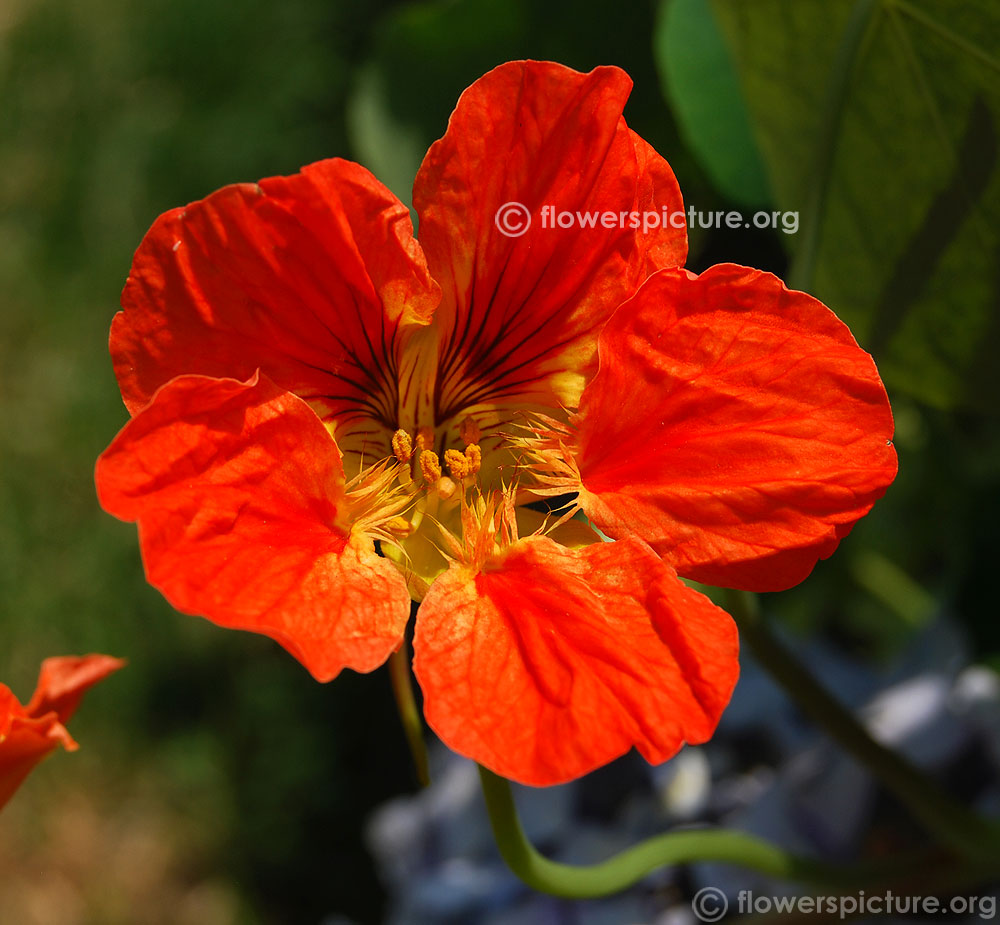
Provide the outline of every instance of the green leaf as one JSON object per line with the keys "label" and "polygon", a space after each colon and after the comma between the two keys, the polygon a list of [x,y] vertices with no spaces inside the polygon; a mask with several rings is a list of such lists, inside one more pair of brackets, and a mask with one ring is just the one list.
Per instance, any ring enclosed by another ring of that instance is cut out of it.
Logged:
{"label": "green leaf", "polygon": [[795,259],[791,282],[818,295],[849,323],[861,342],[875,354],[886,382],[936,406],[992,408],[1000,379],[997,351],[1000,346],[1000,61],[1000,9],[995,0],[829,0],[823,4],[768,0],[711,0],[733,54],[778,204],[784,210],[802,210],[801,233],[790,240]]}
{"label": "green leaf", "polygon": [[764,166],[752,131],[749,117],[729,51],[720,33],[707,0],[661,0],[654,35],[654,52],[664,93],[677,119],[681,134],[718,190],[733,201],[752,208],[769,204],[771,197]]}

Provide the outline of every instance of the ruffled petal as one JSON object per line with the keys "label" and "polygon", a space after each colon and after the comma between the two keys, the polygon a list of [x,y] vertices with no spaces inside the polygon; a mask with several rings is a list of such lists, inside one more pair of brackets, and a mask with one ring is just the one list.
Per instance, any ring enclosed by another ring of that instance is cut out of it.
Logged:
{"label": "ruffled petal", "polygon": [[439,297],[439,288],[429,277],[406,207],[360,165],[337,159],[314,163],[295,175],[226,187],[202,200],[160,215],[137,250],[109,343],[124,402],[134,415],[159,387],[178,375],[195,374],[246,380],[259,368],[274,382],[306,399],[323,414],[363,432],[375,420],[391,433],[396,425],[398,391],[396,374],[407,329],[428,323]]}
{"label": "ruffled petal", "polygon": [[642,543],[630,540],[569,550],[547,538],[534,536],[515,543],[478,572],[459,563],[435,581],[421,606],[416,627],[414,671],[424,693],[426,720],[447,745],[506,777],[534,786],[557,784],[585,774],[636,746],[648,761],[658,763],[672,756],[685,743],[704,742],[712,733],[738,676],[737,635],[731,619],[702,595],[689,588]]}
{"label": "ruffled petal", "polygon": [[15,715],[20,716],[24,716],[24,710],[15,696],[6,685],[0,684],[0,741],[1,743],[9,731]]}
{"label": "ruffled petal", "polygon": [[375,669],[400,645],[410,608],[405,583],[392,564],[376,554],[372,540],[351,527],[352,513],[346,497],[343,469],[337,446],[318,417],[304,402],[260,375],[245,383],[194,376],[172,380],[122,431],[97,463],[98,494],[104,508],[122,520],[137,521],[148,580],[179,610],[203,616],[223,626],[260,632],[280,642],[320,681],[330,680],[346,666],[362,672]]}
{"label": "ruffled petal", "polygon": [[[49,754],[61,744],[68,750],[75,750],[77,746],[62,724],[38,721],[27,718],[14,717],[11,721],[7,734],[0,738],[0,809],[6,804],[34,768]],[[0,709],[2,709],[2,696],[0,696]]]}
{"label": "ruffled petal", "polygon": [[93,654],[84,656],[65,656],[48,658],[42,664],[37,685],[30,701],[24,709],[27,714],[34,717],[41,717],[54,712],[61,723],[67,722],[76,710],[84,694],[89,688],[126,664],[124,660],[101,654]]}
{"label": "ruffled petal", "polygon": [[26,708],[22,707],[8,688],[0,684],[0,809],[7,802],[33,768],[60,744],[71,752],[78,747],[63,724],[68,720],[89,688],[125,664],[122,660],[102,655],[89,655],[81,657],[59,657],[47,659],[44,663],[34,695]]}
{"label": "ruffled petal", "polygon": [[[437,421],[444,421],[468,407],[493,403],[574,407],[595,352],[597,329],[654,268],[682,266],[687,252],[685,228],[633,229],[629,213],[682,210],[681,195],[669,165],[626,126],[621,114],[632,83],[618,68],[601,67],[585,75],[554,63],[523,61],[502,65],[473,84],[461,97],[444,137],[431,147],[417,175],[414,190],[420,237],[432,273],[444,290],[434,325],[440,329]],[[597,216],[596,227],[555,227],[543,209]],[[520,235],[506,235],[500,229],[506,213],[508,229],[526,218],[513,206],[498,215],[498,209],[513,202],[530,211],[530,227]],[[610,215],[612,228],[600,223],[604,213]]]}
{"label": "ruffled petal", "polygon": [[587,388],[575,421],[581,504],[591,520],[612,537],[639,535],[682,575],[709,584],[759,591],[782,590],[800,582],[884,493],[896,474],[892,414],[872,358],[858,347],[847,327],[817,299],[787,288],[773,275],[732,265],[719,265],[698,276],[685,271],[665,271],[652,277],[606,326],[600,344],[600,373]]}

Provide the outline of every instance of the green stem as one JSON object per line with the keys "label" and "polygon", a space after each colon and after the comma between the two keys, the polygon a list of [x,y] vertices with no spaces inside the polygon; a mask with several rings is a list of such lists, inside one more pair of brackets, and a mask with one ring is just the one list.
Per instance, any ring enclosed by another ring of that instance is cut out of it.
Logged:
{"label": "green stem", "polygon": [[996,827],[986,822],[942,790],[931,780],[897,753],[885,747],[872,738],[851,712],[832,697],[769,630],[759,612],[752,596],[744,592],[729,592],[728,608],[739,626],[741,639],[761,664],[786,690],[800,707],[842,746],[864,764],[910,811],[919,821],[945,845],[968,857],[1000,856],[1000,836]]}
{"label": "green stem", "polygon": [[854,65],[880,7],[880,0],[856,0],[836,53],[824,102],[822,121],[816,138],[815,157],[808,196],[802,214],[800,243],[788,275],[788,286],[795,289],[809,289],[812,285],[818,257],[826,200],[831,180],[839,132],[853,73]]}
{"label": "green stem", "polygon": [[414,695],[410,672],[408,646],[404,640],[399,649],[389,657],[388,664],[393,691],[406,738],[413,758],[416,773],[420,786],[428,786],[430,781],[426,748],[420,714]]}
{"label": "green stem", "polygon": [[513,872],[528,886],[551,895],[581,899],[602,897],[623,890],[657,868],[692,862],[717,862],[741,866],[778,878],[795,880],[831,887],[851,887],[899,870],[911,862],[912,858],[897,858],[888,864],[847,866],[831,865],[792,854],[757,837],[738,831],[716,829],[686,830],[655,836],[603,862],[585,866],[565,865],[544,857],[529,842],[520,823],[509,782],[480,765],[481,783],[492,828],[500,853]]}
{"label": "green stem", "polygon": [[745,832],[716,829],[685,830],[657,835],[600,863],[582,866],[562,864],[542,856],[528,840],[520,823],[509,782],[480,765],[481,783],[491,824],[500,853],[513,872],[528,886],[551,895],[581,899],[606,896],[625,889],[659,867],[695,862],[731,863],[769,876],[827,887],[856,889],[874,882],[884,887],[904,883],[931,883],[937,875],[963,882],[971,875],[975,880],[997,870],[1000,857],[1000,832],[939,789],[916,768],[872,739],[849,711],[831,697],[767,629],[748,594],[731,591],[730,606],[743,638],[759,661],[836,740],[871,769],[946,846],[967,857],[959,862],[941,856],[933,849],[870,864],[834,865],[796,855]]}

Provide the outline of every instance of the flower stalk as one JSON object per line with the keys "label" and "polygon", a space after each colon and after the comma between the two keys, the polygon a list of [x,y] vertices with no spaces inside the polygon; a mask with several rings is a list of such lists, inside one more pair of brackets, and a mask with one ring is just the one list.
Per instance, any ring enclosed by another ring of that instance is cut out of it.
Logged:
{"label": "flower stalk", "polygon": [[528,840],[520,822],[509,781],[479,765],[482,788],[494,836],[502,857],[514,873],[529,887],[551,895],[576,899],[599,898],[624,890],[658,868],[695,862],[712,862],[730,864],[753,870],[775,878],[798,881],[828,888],[853,888],[873,881],[896,878],[915,864],[928,860],[924,855],[896,857],[885,862],[850,865],[834,865],[794,854],[755,836],[735,830],[705,829],[669,832],[652,837],[600,863],[580,866],[555,862],[541,855]]}
{"label": "flower stalk", "polygon": [[427,753],[420,713],[416,703],[409,664],[410,660],[406,641],[388,659],[389,672],[393,691],[402,725],[412,757],[417,778],[421,786],[426,787],[430,782]]}

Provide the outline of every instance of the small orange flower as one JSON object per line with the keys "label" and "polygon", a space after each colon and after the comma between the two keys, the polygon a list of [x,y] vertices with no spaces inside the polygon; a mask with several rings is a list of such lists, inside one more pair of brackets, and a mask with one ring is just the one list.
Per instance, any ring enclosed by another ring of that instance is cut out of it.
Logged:
{"label": "small orange flower", "polygon": [[31,770],[60,744],[70,752],[79,748],[65,727],[86,691],[114,671],[124,666],[124,661],[104,655],[89,655],[80,657],[68,656],[48,658],[43,662],[36,689],[29,703],[23,707],[6,685],[0,684],[0,809],[4,806]]}
{"label": "small orange flower", "polygon": [[[401,645],[412,598],[419,601],[414,665],[429,722],[447,744],[509,778],[546,785],[577,777],[636,746],[652,762],[711,735],[737,677],[737,638],[731,619],[677,576],[754,591],[786,588],[802,580],[879,497],[896,473],[889,405],[872,360],[824,305],[759,271],[724,264],[697,276],[682,269],[687,247],[684,228],[639,229],[631,222],[552,227],[538,221],[505,236],[495,219],[505,204],[521,203],[529,213],[678,214],[684,207],[671,168],[621,118],[631,81],[616,67],[581,74],[553,63],[513,62],[486,74],[462,95],[444,137],[431,147],[415,180],[419,244],[405,206],[362,167],[338,159],[312,164],[295,175],[230,187],[157,219],[137,252],[110,338],[114,366],[131,420],[98,462],[101,504],[119,518],[138,522],[148,579],[180,610],[274,637],[323,681],[347,667],[371,671]],[[576,497],[572,508],[552,523],[527,505],[553,495]],[[565,519],[576,509],[616,542],[604,543],[587,522]]]}

